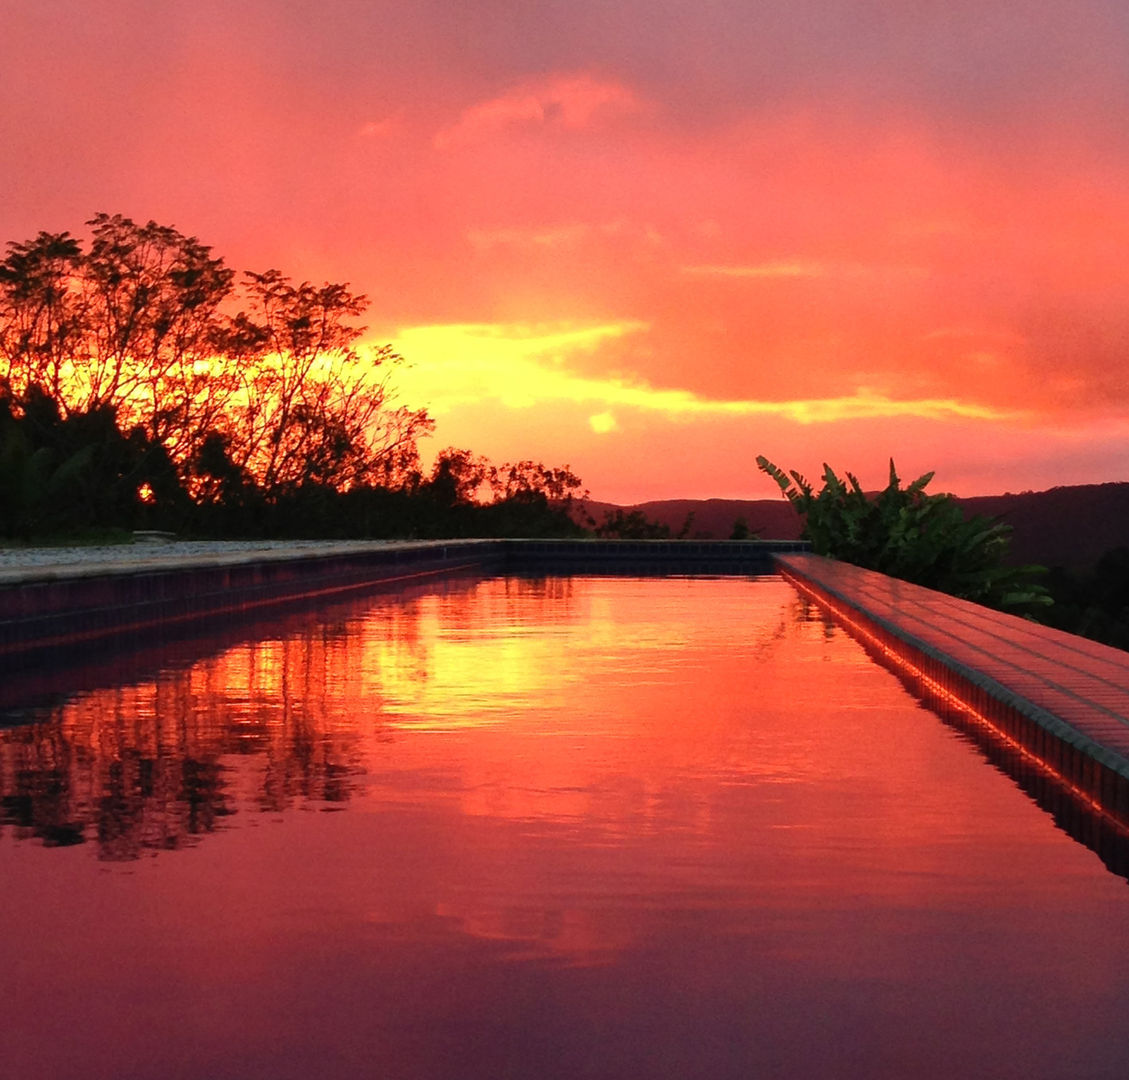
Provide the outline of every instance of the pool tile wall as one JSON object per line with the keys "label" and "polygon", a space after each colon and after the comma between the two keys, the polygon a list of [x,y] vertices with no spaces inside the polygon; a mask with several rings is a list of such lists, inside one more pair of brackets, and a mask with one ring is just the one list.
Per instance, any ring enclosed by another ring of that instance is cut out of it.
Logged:
{"label": "pool tile wall", "polygon": [[811,546],[804,541],[620,540],[591,539],[573,540],[548,539],[506,540],[506,571],[519,573],[630,575],[634,576],[703,574],[720,575],[775,574],[774,555],[806,551]]}
{"label": "pool tile wall", "polygon": [[279,553],[238,556],[198,557],[178,562],[147,556],[134,567],[91,570],[76,566],[6,574],[7,580],[0,587],[0,670],[50,658],[53,651],[114,637],[162,632],[184,624],[242,614],[277,605],[473,570],[494,570],[502,565],[505,551],[500,541],[464,541],[455,543],[429,542],[361,546],[352,551],[287,557]]}
{"label": "pool tile wall", "polygon": [[470,540],[357,544],[344,551],[337,545],[318,551],[196,555],[180,559],[140,550],[136,565],[39,567],[0,573],[0,670],[12,670],[88,643],[122,636],[164,632],[205,619],[241,615],[282,604],[464,572],[702,574],[775,573],[771,558],[775,553],[804,550],[804,543],[767,541]]}

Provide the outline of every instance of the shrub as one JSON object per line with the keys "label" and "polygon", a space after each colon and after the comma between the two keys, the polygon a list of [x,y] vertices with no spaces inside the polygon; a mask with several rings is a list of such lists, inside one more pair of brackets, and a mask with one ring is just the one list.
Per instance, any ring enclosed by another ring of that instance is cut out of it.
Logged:
{"label": "shrub", "polygon": [[814,552],[1003,610],[1030,613],[1053,602],[1047,590],[1035,580],[1047,571],[1037,566],[1012,567],[1004,565],[1010,542],[1011,527],[980,515],[966,518],[952,495],[925,493],[934,473],[927,473],[903,488],[891,459],[888,486],[872,496],[863,491],[856,477],[848,472],[844,481],[825,463],[822,488],[816,493],[813,485],[795,470],[786,473],[763,456],[757,456],[758,468],[772,477],[805,521],[804,537],[811,541]]}

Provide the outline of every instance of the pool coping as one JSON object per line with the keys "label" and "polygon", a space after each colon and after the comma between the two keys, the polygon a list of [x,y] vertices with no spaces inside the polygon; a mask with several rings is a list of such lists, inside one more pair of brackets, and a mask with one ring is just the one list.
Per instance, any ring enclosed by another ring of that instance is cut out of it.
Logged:
{"label": "pool coping", "polygon": [[1129,830],[1129,653],[871,571],[811,554],[780,554],[775,560],[781,575],[861,641],[880,662],[906,676],[924,702],[960,711],[967,722],[990,731],[996,740],[1009,745],[1119,831]]}

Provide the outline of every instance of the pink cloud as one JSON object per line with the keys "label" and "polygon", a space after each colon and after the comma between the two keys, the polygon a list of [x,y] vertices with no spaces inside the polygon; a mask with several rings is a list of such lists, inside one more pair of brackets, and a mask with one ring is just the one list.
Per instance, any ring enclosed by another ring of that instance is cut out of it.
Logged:
{"label": "pink cloud", "polygon": [[552,129],[579,130],[641,111],[643,104],[631,89],[615,81],[599,80],[587,74],[554,76],[537,82],[520,85],[492,99],[475,104],[464,110],[455,124],[442,130],[435,136],[434,145],[439,149],[447,149],[488,140],[510,129]]}
{"label": "pink cloud", "polygon": [[368,121],[361,126],[358,133],[362,138],[382,139],[390,137],[400,132],[403,128],[403,118],[399,115],[393,115],[378,120]]}

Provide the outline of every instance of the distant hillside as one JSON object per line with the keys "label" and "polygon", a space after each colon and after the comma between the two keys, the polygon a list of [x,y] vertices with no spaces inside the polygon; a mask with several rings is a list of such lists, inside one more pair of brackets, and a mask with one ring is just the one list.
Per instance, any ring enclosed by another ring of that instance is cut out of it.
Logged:
{"label": "distant hillside", "polygon": [[[1012,552],[1014,562],[1081,568],[1091,566],[1104,552],[1119,546],[1129,546],[1129,482],[1059,487],[1046,491],[958,499],[969,513],[1001,518],[1013,527]],[[623,507],[625,511],[640,511],[650,519],[666,525],[677,535],[690,512],[694,514],[689,535],[696,538],[723,539],[730,535],[736,520],[741,517],[763,539],[796,539],[803,524],[785,498],[771,500],[660,500]],[[599,522],[608,510],[619,509],[611,504],[590,502],[587,511]]]}
{"label": "distant hillside", "polygon": [[961,503],[972,512],[1001,518],[1013,527],[1012,556],[1016,562],[1034,562],[1049,566],[1081,568],[1091,565],[1105,552],[1120,546],[1129,547],[1129,483],[1106,484],[1058,487],[1045,491],[961,499]]}
{"label": "distant hillside", "polygon": [[798,539],[802,526],[802,522],[789,503],[782,498],[775,500],[665,500],[648,502],[624,508],[629,511],[639,510],[650,519],[668,525],[675,535],[682,529],[688,515],[693,513],[694,517],[688,535],[693,538],[725,539],[729,537],[738,518],[743,518],[750,529],[765,539]]}

